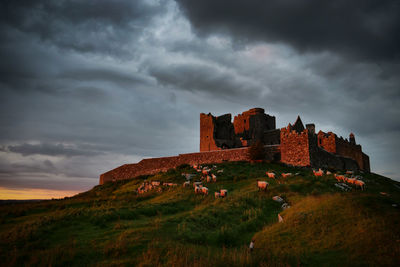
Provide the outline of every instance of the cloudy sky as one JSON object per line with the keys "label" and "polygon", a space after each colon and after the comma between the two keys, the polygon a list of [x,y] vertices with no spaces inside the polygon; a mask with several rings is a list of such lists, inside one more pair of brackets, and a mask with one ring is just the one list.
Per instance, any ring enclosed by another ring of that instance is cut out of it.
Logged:
{"label": "cloudy sky", "polygon": [[125,163],[134,163],[145,157],[167,156],[199,150],[199,113],[236,114],[253,107],[261,107],[277,118],[277,127],[283,127],[300,115],[305,123],[315,123],[317,130],[332,131],[345,138],[352,131],[366,153],[370,155],[372,171],[400,180],[400,20],[400,0],[365,1],[273,0],[225,0],[114,0],[59,1],[43,0],[3,0],[0,4],[0,188],[4,195],[32,193],[29,197],[38,197],[40,192],[54,192],[55,197],[89,189],[98,183],[100,174]]}

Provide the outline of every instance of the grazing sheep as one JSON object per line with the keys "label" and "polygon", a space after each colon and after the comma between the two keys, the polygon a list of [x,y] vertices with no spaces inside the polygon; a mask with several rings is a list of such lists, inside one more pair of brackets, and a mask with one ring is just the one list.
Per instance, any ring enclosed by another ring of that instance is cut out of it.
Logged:
{"label": "grazing sheep", "polygon": [[223,173],[225,171],[222,169],[220,170],[218,170],[217,173]]}
{"label": "grazing sheep", "polygon": [[201,190],[202,194],[207,195],[208,195],[208,191],[209,191],[207,187],[202,187]]}
{"label": "grazing sheep", "polygon": [[356,184],[357,179],[353,178],[347,178],[346,181],[347,183],[352,184]]}
{"label": "grazing sheep", "polygon": [[281,215],[279,213],[278,216],[278,220],[280,223],[283,222],[283,219]]}
{"label": "grazing sheep", "polygon": [[346,182],[346,177],[342,175],[338,175],[334,174],[334,176],[338,182],[342,182],[340,181],[345,182]]}
{"label": "grazing sheep", "polygon": [[331,175],[332,174],[329,170],[328,172],[327,170],[326,175]]}
{"label": "grazing sheep", "polygon": [[190,181],[187,181],[183,183],[183,187],[189,187],[190,185]]}
{"label": "grazing sheep", "polygon": [[285,178],[293,175],[291,174],[293,173],[282,173],[282,177]]}
{"label": "grazing sheep", "polygon": [[220,198],[220,193],[219,192],[215,192],[215,198]]}
{"label": "grazing sheep", "polygon": [[273,200],[277,202],[282,203],[284,200],[279,196],[275,196],[271,198],[273,199]]}
{"label": "grazing sheep", "polygon": [[220,196],[222,197],[226,197],[228,192],[229,191],[225,189],[221,189],[220,192]]}
{"label": "grazing sheep", "polygon": [[314,175],[317,176],[323,176],[324,172],[324,171],[320,169],[317,171],[313,170]]}
{"label": "grazing sheep", "polygon": [[271,172],[266,172],[267,176],[270,178],[275,178],[275,173]]}
{"label": "grazing sheep", "polygon": [[206,178],[207,183],[210,183],[211,182],[211,178],[208,174]]}
{"label": "grazing sheep", "polygon": [[360,187],[362,191],[363,190],[365,189],[365,183],[364,182],[360,180],[356,180],[354,184],[357,186],[355,187]]}
{"label": "grazing sheep", "polygon": [[213,174],[212,173],[212,178],[213,182],[216,182],[217,180],[217,176]]}
{"label": "grazing sheep", "polygon": [[151,184],[153,186],[159,186],[161,182],[159,181],[152,181]]}
{"label": "grazing sheep", "polygon": [[267,183],[269,182],[263,181],[257,181],[257,185],[260,192],[260,190],[266,191],[269,184]]}
{"label": "grazing sheep", "polygon": [[200,187],[196,186],[195,186],[194,190],[195,194],[200,194],[202,191]]}

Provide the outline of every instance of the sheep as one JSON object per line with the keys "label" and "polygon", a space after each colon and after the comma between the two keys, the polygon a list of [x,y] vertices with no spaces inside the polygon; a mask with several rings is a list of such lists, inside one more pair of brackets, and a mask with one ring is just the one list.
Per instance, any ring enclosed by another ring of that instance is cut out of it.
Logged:
{"label": "sheep", "polygon": [[203,169],[202,172],[203,175],[208,175],[209,171],[208,169]]}
{"label": "sheep", "polygon": [[227,195],[228,190],[224,189],[221,189],[220,192],[220,196],[222,197],[226,197]]}
{"label": "sheep", "polygon": [[283,210],[290,208],[290,205],[287,203],[283,203],[281,207],[282,207]]}
{"label": "sheep", "polygon": [[194,190],[195,194],[200,194],[202,191],[200,187],[196,186],[195,186]]}
{"label": "sheep", "polygon": [[220,192],[215,192],[215,198],[220,198]]}
{"label": "sheep", "polygon": [[365,189],[365,183],[363,181],[359,180],[355,180],[354,185],[355,183],[356,187],[360,187],[362,191],[363,190]]}
{"label": "sheep", "polygon": [[207,187],[202,187],[201,190],[202,194],[207,195],[208,195],[208,191],[209,191]]}
{"label": "sheep", "polygon": [[190,186],[190,181],[187,181],[183,183],[183,187],[186,187]]}
{"label": "sheep", "polygon": [[327,170],[326,175],[331,175],[332,174],[329,170],[328,172]]}
{"label": "sheep", "polygon": [[257,181],[257,185],[260,192],[260,190],[266,191],[269,184],[267,183],[269,182],[263,181]]}
{"label": "sheep", "polygon": [[271,198],[273,199],[273,200],[277,202],[282,203],[284,200],[279,196],[275,196]]}
{"label": "sheep", "polygon": [[151,181],[151,185],[154,186],[159,186],[161,182],[159,181]]}
{"label": "sheep", "polygon": [[175,183],[163,183],[164,186],[171,187],[175,187],[178,185]]}
{"label": "sheep", "polygon": [[356,181],[358,181],[354,178],[347,178],[346,181],[347,183],[352,184],[356,184]]}
{"label": "sheep", "polygon": [[266,175],[270,178],[275,178],[275,173],[271,172],[266,172]]}
{"label": "sheep", "polygon": [[211,178],[208,174],[206,178],[207,183],[210,183],[211,182]]}
{"label": "sheep", "polygon": [[222,169],[220,170],[218,170],[217,173],[223,173],[225,171]]}
{"label": "sheep", "polygon": [[324,171],[320,169],[317,171],[313,170],[314,175],[317,176],[323,176],[324,172]]}
{"label": "sheep", "polygon": [[215,182],[217,181],[217,176],[213,174],[212,175],[212,181]]}
{"label": "sheep", "polygon": [[338,182],[343,181],[341,182],[346,182],[345,179],[346,181],[346,177],[342,175],[338,175],[334,174],[334,176]]}
{"label": "sheep", "polygon": [[282,177],[285,178],[293,175],[291,174],[293,173],[282,173]]}

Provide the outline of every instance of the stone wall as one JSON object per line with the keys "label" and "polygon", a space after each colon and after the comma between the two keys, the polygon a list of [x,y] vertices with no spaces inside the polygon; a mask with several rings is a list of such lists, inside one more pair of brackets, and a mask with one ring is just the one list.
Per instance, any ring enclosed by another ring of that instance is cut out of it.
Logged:
{"label": "stone wall", "polygon": [[318,146],[329,152],[334,153],[336,153],[336,136],[335,134],[331,132],[325,133],[321,131],[319,131],[318,136]]}
{"label": "stone wall", "polygon": [[361,145],[358,145],[352,144],[348,141],[343,139],[344,138],[337,138],[336,141],[336,153],[339,155],[351,158],[357,161],[358,165],[359,165],[360,169],[364,170],[364,165]]}
{"label": "stone wall", "polygon": [[298,133],[289,126],[281,129],[280,134],[280,138],[281,162],[292,165],[297,166],[311,166],[309,150],[309,135],[307,129],[300,133]]}
{"label": "stone wall", "polygon": [[331,132],[325,133],[321,131],[318,134],[318,146],[329,152],[348,158],[354,159],[357,163],[360,169],[368,172],[370,171],[369,162],[369,157],[363,153],[361,145],[357,145],[355,142],[354,134],[350,134],[350,142],[342,138],[343,137],[338,138],[337,135]]}
{"label": "stone wall", "polygon": [[218,150],[222,148],[217,147],[217,146],[214,139],[214,124],[213,117],[211,114],[207,114],[201,113],[200,116],[200,152],[207,151]]}
{"label": "stone wall", "polygon": [[363,168],[364,168],[363,170],[367,172],[370,172],[370,163],[369,156],[364,153],[362,153],[363,161]]}
{"label": "stone wall", "polygon": [[[179,156],[167,157],[144,159],[138,163],[134,164],[126,164],[100,175],[100,184],[104,184],[106,182],[128,179],[141,175],[151,175],[160,172],[164,172],[171,168],[175,168],[183,164],[200,164],[221,163],[225,161],[248,161],[248,147],[242,148],[225,150],[202,152],[196,153],[180,154]],[[279,146],[265,146],[266,154],[266,159],[271,160],[276,160],[280,153]]]}
{"label": "stone wall", "polygon": [[335,154],[331,152],[324,149],[320,144],[320,136],[310,134],[309,137],[310,159],[311,165],[314,168],[318,168],[340,170],[349,170],[356,171],[360,169],[357,163],[354,159]]}
{"label": "stone wall", "polygon": [[268,130],[272,130],[276,128],[275,117],[265,114],[264,109],[260,108],[254,108],[237,115],[234,118],[233,125],[236,136],[249,140],[251,139],[256,140],[262,140],[264,132]]}

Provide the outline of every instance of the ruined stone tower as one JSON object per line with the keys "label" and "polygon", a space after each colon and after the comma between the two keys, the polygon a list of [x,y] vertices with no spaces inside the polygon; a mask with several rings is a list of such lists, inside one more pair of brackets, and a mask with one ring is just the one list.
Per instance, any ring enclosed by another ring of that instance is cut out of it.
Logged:
{"label": "ruined stone tower", "polygon": [[279,144],[279,129],[276,129],[276,124],[275,117],[264,113],[264,109],[260,108],[253,108],[234,117],[233,124],[231,120],[231,114],[226,114],[221,116],[215,117],[210,114],[200,113],[200,152],[234,148],[245,147],[249,146],[254,142],[258,140],[262,141],[265,144],[273,145],[274,144]]}

